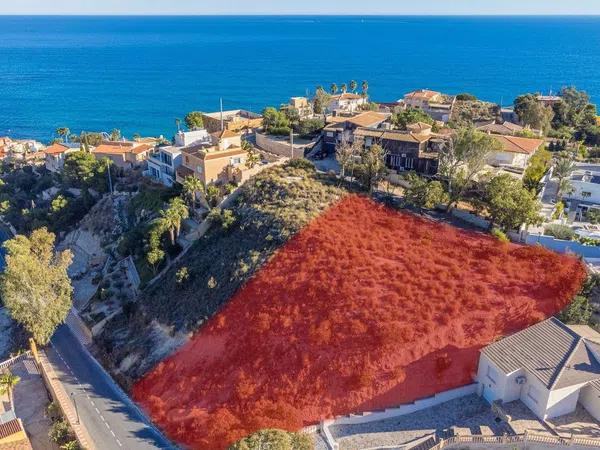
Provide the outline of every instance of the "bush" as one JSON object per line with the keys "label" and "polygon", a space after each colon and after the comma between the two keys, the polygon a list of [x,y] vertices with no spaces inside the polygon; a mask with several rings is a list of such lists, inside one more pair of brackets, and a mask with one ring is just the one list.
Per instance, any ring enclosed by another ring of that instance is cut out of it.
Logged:
{"label": "bush", "polygon": [[461,93],[456,96],[456,100],[463,101],[476,101],[478,100],[477,97],[472,94],[468,93]]}
{"label": "bush", "polygon": [[190,275],[189,270],[186,266],[182,266],[176,273],[176,280],[177,284],[182,284],[188,280]]}
{"label": "bush", "polygon": [[282,127],[275,127],[271,128],[268,130],[269,134],[276,136],[289,136],[292,130],[290,127],[284,126],[280,126]]}
{"label": "bush", "polygon": [[49,437],[51,441],[60,445],[64,444],[72,440],[72,431],[69,424],[62,418],[54,422],[49,432]]}
{"label": "bush", "polygon": [[570,304],[558,315],[559,319],[566,324],[583,325],[589,325],[592,315],[592,308],[588,299],[584,296],[576,296]]}
{"label": "bush", "polygon": [[558,224],[552,224],[545,227],[544,233],[545,235],[554,237],[561,240],[572,240],[576,237],[576,233],[569,226]]}
{"label": "bush", "polygon": [[317,170],[313,162],[303,158],[297,158],[299,159],[294,159],[286,163],[283,167],[288,168],[301,169],[309,172],[313,172]]}
{"label": "bush", "polygon": [[502,231],[500,229],[494,228],[490,233],[500,241],[504,243],[508,243],[511,241],[510,240],[506,234]]}

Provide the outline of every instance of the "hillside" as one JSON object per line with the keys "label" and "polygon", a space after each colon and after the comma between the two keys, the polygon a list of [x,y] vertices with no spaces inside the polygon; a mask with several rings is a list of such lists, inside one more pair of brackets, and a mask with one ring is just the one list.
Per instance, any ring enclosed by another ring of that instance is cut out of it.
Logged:
{"label": "hillside", "polygon": [[[194,246],[179,263],[164,275],[162,279],[146,292],[142,293],[138,301],[108,323],[97,340],[116,377],[127,386],[182,344],[209,318],[270,258],[272,254],[302,228],[346,193],[325,177],[319,176],[310,164],[304,161],[297,161],[266,170],[244,184],[242,194],[232,209],[237,221],[227,229],[215,224]],[[190,278],[182,282],[177,282],[177,272],[183,267],[187,268]]]}

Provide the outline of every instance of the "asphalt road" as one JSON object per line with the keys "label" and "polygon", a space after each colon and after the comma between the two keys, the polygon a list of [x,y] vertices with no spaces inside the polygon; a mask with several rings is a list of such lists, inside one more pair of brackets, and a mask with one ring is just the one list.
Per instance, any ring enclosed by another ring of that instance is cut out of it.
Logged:
{"label": "asphalt road", "polygon": [[166,440],[154,427],[147,424],[145,418],[133,403],[118,387],[112,379],[80,343],[66,325],[61,325],[50,341],[52,345],[47,350],[48,358],[67,392],[74,401],[80,419],[87,429],[97,449],[106,450],[170,449],[175,447]]}

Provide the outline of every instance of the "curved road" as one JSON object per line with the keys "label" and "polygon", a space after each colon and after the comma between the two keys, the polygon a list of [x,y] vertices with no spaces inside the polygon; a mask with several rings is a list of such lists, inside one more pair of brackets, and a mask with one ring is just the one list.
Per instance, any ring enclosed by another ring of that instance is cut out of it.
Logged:
{"label": "curved road", "polygon": [[65,389],[74,402],[81,421],[88,431],[98,450],[124,450],[173,449],[177,448],[172,444],[154,427],[148,423],[146,418],[137,407],[123,392],[101,366],[81,344],[66,325],[61,325],[51,339],[51,345],[46,351],[48,358]]}

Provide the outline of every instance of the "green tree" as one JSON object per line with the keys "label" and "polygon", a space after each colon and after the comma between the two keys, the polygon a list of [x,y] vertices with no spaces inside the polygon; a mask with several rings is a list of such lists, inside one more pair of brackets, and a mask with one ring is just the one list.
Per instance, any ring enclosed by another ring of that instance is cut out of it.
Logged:
{"label": "green tree", "polygon": [[72,286],[67,270],[72,260],[72,254],[68,250],[58,253],[54,252],[55,235],[42,228],[32,232],[30,237],[19,235],[3,244],[7,251],[5,270],[0,279],[0,292],[4,303],[12,318],[23,325],[38,344],[46,345],[58,325],[63,323],[72,305]]}
{"label": "green tree", "polygon": [[325,117],[327,110],[327,108],[331,99],[331,97],[322,87],[318,87],[315,96],[313,100],[313,110],[315,114],[323,114]]}
{"label": "green tree", "polygon": [[231,450],[313,450],[314,444],[310,436],[302,433],[297,433],[276,429],[266,429],[257,432],[237,442],[228,448]]}
{"label": "green tree", "polygon": [[221,194],[220,190],[216,185],[212,184],[207,187],[206,192],[206,199],[210,207],[216,207],[219,202]]}
{"label": "green tree", "polygon": [[325,125],[324,121],[319,118],[310,118],[304,119],[299,122],[297,128],[296,126],[296,131],[303,137],[308,137],[313,136],[317,134],[322,130]]}
{"label": "green tree", "polygon": [[341,179],[344,179],[346,175],[346,170],[353,162],[355,157],[359,154],[359,150],[356,145],[344,141],[336,144],[336,159],[340,166],[340,175]]}
{"label": "green tree", "polygon": [[362,91],[362,96],[366,98],[368,96],[369,84],[367,80],[363,80],[361,85]]}
{"label": "green tree", "polygon": [[291,131],[290,124],[289,120],[284,113],[272,107],[268,107],[264,109],[262,114],[263,116],[262,124],[264,129],[268,134],[277,135],[288,135]]}
{"label": "green tree", "polygon": [[356,92],[358,85],[356,81],[357,80],[351,80],[350,83],[350,89],[353,93],[357,93]]}
{"label": "green tree", "polygon": [[463,196],[465,191],[479,173],[483,171],[489,156],[492,152],[501,149],[501,144],[495,139],[489,135],[470,127],[457,130],[456,134],[440,152],[440,175],[446,179],[448,184],[448,200],[447,209],[450,210]]}
{"label": "green tree", "polygon": [[359,169],[361,182],[371,195],[379,182],[384,178],[387,173],[387,168],[385,162],[386,151],[380,146],[376,144],[361,151]]}
{"label": "green tree", "polygon": [[120,130],[115,128],[115,129],[112,130],[110,134],[110,140],[113,141],[119,141],[122,139],[122,135]]}
{"label": "green tree", "polygon": [[9,405],[11,404],[11,393],[12,391],[20,381],[20,377],[14,375],[9,372],[7,372],[0,375],[0,395],[8,395]]}
{"label": "green tree", "polygon": [[332,95],[333,95],[337,94],[338,90],[338,87],[336,83],[332,83],[330,87],[330,91]]}
{"label": "green tree", "polygon": [[433,118],[423,111],[419,109],[413,108],[406,108],[408,109],[392,114],[392,123],[397,127],[402,130],[406,130],[409,125],[419,122],[421,122],[433,125],[434,123]]}
{"label": "green tree", "polygon": [[193,209],[196,207],[197,197],[198,194],[204,194],[204,186],[201,180],[196,177],[192,175],[187,175],[182,184],[183,189],[183,193],[190,203]]}
{"label": "green tree", "polygon": [[67,139],[70,134],[70,132],[69,128],[65,127],[61,127],[56,129],[56,134],[61,137],[62,137],[63,142],[67,142]]}
{"label": "green tree", "polygon": [[570,325],[589,325],[592,317],[593,309],[588,298],[582,295],[578,295],[573,300],[559,315],[558,318],[564,323]]}
{"label": "green tree", "polygon": [[563,194],[569,192],[571,188],[570,177],[575,169],[574,161],[571,155],[566,152],[561,152],[554,162],[554,169],[553,173],[558,182],[558,187],[557,198],[561,199]]}
{"label": "green tree", "polygon": [[51,208],[50,208],[53,213],[58,213],[62,210],[68,205],[68,201],[63,195],[59,194],[52,200],[51,204]]}
{"label": "green tree", "polygon": [[494,177],[487,185],[485,199],[490,216],[491,227],[497,225],[505,231],[517,229],[523,224],[529,225],[541,222],[540,213],[541,209],[541,205],[533,193],[524,187],[521,181],[509,174],[504,174]]}
{"label": "green tree", "polygon": [[457,95],[456,96],[456,100],[461,101],[476,101],[478,100],[476,96],[469,93],[461,93]]}
{"label": "green tree", "polygon": [[340,89],[342,93],[346,93],[348,89],[348,87],[346,83],[343,83],[340,88]]}
{"label": "green tree", "polygon": [[242,143],[242,149],[246,151],[246,159],[245,164],[248,169],[252,169],[259,163],[261,159],[259,154],[256,150],[254,146],[251,142],[244,140]]}
{"label": "green tree", "polygon": [[193,130],[202,129],[204,126],[203,120],[203,116],[202,112],[198,111],[192,111],[187,114],[184,118],[184,122],[186,126],[189,130]]}
{"label": "green tree", "polygon": [[516,98],[514,102],[514,110],[515,112],[523,123],[530,126],[535,129],[541,130],[546,133],[551,127],[551,122],[554,116],[553,110],[537,100],[536,96],[532,94],[525,94]]}
{"label": "green tree", "polygon": [[189,211],[183,200],[179,197],[175,197],[170,201],[167,209],[160,212],[162,226],[169,231],[170,239],[172,245],[175,245],[177,237],[179,236],[182,221],[189,217]]}
{"label": "green tree", "polygon": [[408,205],[416,208],[423,209],[421,208],[432,209],[438,205],[448,203],[447,195],[440,181],[429,181],[412,172],[408,174],[407,179],[409,186],[404,191],[404,202]]}
{"label": "green tree", "polygon": [[552,155],[547,149],[540,149],[531,157],[529,161],[523,177],[523,184],[529,190],[537,192],[539,189],[539,184],[544,175],[548,172],[552,164]]}
{"label": "green tree", "polygon": [[80,150],[66,155],[62,176],[65,182],[72,186],[82,188],[97,187],[106,183],[104,178],[105,174],[106,162],[102,162],[97,160],[92,153]]}

